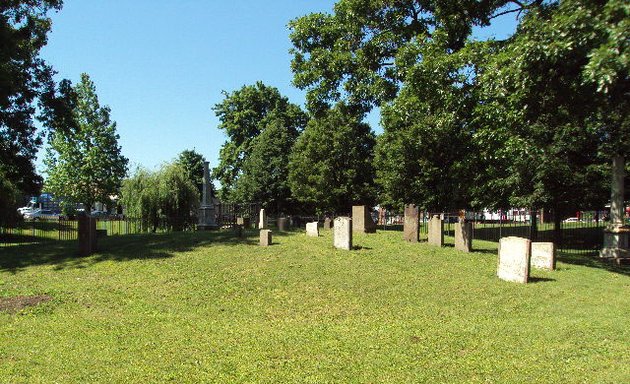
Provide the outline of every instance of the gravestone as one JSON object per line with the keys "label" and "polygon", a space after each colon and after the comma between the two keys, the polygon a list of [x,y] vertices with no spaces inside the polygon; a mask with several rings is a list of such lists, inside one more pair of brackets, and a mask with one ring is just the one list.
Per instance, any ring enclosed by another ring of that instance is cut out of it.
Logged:
{"label": "gravestone", "polygon": [[215,209],[212,199],[212,186],[209,169],[209,162],[205,161],[204,164],[202,199],[198,214],[198,219],[197,230],[207,230],[218,229],[219,226],[216,224]]}
{"label": "gravestone", "polygon": [[267,216],[264,209],[260,209],[258,227],[260,229],[265,229],[268,227]]}
{"label": "gravestone", "polygon": [[466,222],[464,218],[459,218],[457,223],[455,223],[455,229],[454,233],[455,241],[455,249],[460,251],[467,252],[472,252],[472,222]]}
{"label": "gravestone", "polygon": [[236,224],[246,229],[249,229],[251,224],[250,221],[251,221],[249,217],[237,217],[237,219]]}
{"label": "gravestone", "polygon": [[85,215],[80,215],[78,218],[78,232],[79,248],[79,252],[81,256],[88,256],[97,251],[97,242],[96,219]]}
{"label": "gravestone", "polygon": [[348,250],[352,250],[352,219],[348,217],[337,217],[334,221],[333,235],[334,241],[334,247],[339,249]]}
{"label": "gravestone", "polygon": [[531,266],[538,269],[555,270],[555,266],[556,262],[555,257],[555,246],[553,242],[531,242]]}
{"label": "gravestone", "polygon": [[279,231],[286,231],[287,226],[287,222],[288,222],[287,218],[281,217],[277,219],[277,226]]}
{"label": "gravestone", "polygon": [[440,246],[440,247],[444,245],[444,232],[443,234],[444,225],[443,220],[438,215],[434,215],[429,221],[428,226],[428,243],[432,245]]}
{"label": "gravestone", "polygon": [[419,242],[419,211],[416,205],[410,204],[405,206],[404,215],[404,240],[411,242]]}
{"label": "gravestone", "polygon": [[314,237],[318,237],[319,235],[318,222],[310,222],[306,224],[306,232],[307,236]]}
{"label": "gravestone", "polygon": [[353,206],[352,211],[352,229],[354,232],[369,233],[376,233],[376,225],[373,221],[370,212],[369,208],[366,206]]}
{"label": "gravestone", "polygon": [[260,246],[270,246],[272,243],[272,231],[268,229],[261,229],[260,232]]}
{"label": "gravestone", "polygon": [[511,282],[524,283],[528,283],[531,251],[531,242],[529,239],[510,236],[501,238],[499,244],[499,250],[497,275],[500,279]]}
{"label": "gravestone", "polygon": [[331,230],[332,228],[332,222],[331,218],[327,217],[326,217],[323,224],[323,229],[326,230]]}

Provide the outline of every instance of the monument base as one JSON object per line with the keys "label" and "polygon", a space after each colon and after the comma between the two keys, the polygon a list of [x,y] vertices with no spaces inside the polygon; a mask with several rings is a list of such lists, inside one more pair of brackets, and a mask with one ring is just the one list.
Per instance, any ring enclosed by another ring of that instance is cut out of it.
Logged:
{"label": "monument base", "polygon": [[220,228],[216,223],[215,218],[215,210],[213,206],[202,206],[199,210],[199,222],[197,225],[197,231],[208,230],[215,230]]}
{"label": "monument base", "polygon": [[630,262],[630,227],[626,226],[614,226],[616,227],[611,227],[604,230],[604,244],[603,248],[600,252],[600,258],[613,259],[619,264]]}

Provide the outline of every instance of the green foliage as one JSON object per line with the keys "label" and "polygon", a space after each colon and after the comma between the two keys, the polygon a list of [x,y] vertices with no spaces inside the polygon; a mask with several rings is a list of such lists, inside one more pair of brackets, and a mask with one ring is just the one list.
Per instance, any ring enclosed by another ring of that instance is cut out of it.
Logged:
{"label": "green foliage", "polygon": [[[294,84],[301,89],[307,89],[307,103],[310,111],[315,112],[326,109],[327,105],[340,99],[346,99],[350,104],[361,105],[367,110],[374,104],[379,105],[396,97],[409,64],[414,65],[418,58],[409,56],[405,51],[409,45],[432,43],[435,38],[436,32],[442,36],[445,50],[452,52],[462,48],[474,25],[480,26],[487,25],[495,12],[514,2],[508,0],[486,1],[406,1],[374,0],[367,1],[341,0],[335,4],[333,14],[315,13],[301,17],[290,22],[293,59],[291,65],[294,75]],[[517,2],[526,8],[529,2]]]}
{"label": "green foliage", "polygon": [[363,205],[374,206],[376,198],[376,189],[374,183],[374,172],[372,163],[374,154],[375,137],[369,126],[361,122],[362,115],[348,107],[340,104],[323,115],[310,121],[295,145],[290,158],[289,171],[289,182],[294,198],[321,213],[326,212],[344,213],[350,211],[352,205]]}
{"label": "green foliage", "polygon": [[196,224],[196,212],[199,206],[200,195],[196,186],[190,179],[179,161],[171,164],[164,164],[157,172],[152,172],[139,168],[132,177],[124,180],[121,189],[121,202],[128,217],[141,219],[155,231],[162,223],[177,230]]}
{"label": "green foliage", "polygon": [[90,209],[95,202],[110,202],[110,196],[118,193],[122,179],[126,176],[128,160],[120,153],[121,149],[118,145],[119,136],[116,132],[116,123],[110,121],[110,109],[99,105],[95,86],[87,74],[82,74],[80,83],[73,87],[60,88],[60,95],[56,96],[59,102],[66,105],[72,119],[64,120],[69,125],[62,128],[57,125],[61,122],[54,119],[50,121],[49,147],[44,161],[47,175],[46,186],[49,191],[70,201],[83,203],[86,209]]}
{"label": "green foliage", "polygon": [[45,94],[53,88],[52,75],[53,71],[39,56],[40,49],[47,43],[47,35],[51,26],[51,20],[46,16],[48,11],[61,9],[62,0],[31,0],[27,1],[11,0],[0,3],[0,156],[0,162],[4,169],[6,179],[24,193],[37,193],[41,187],[42,178],[35,171],[34,162],[38,148],[42,143],[42,135],[38,133],[33,121],[36,100],[45,101]]}
{"label": "green foliage", "polygon": [[0,227],[6,227],[4,226],[15,224],[18,219],[17,209],[18,201],[20,197],[20,193],[18,189],[6,176],[1,166],[0,167]]}
{"label": "green foliage", "polygon": [[185,171],[186,175],[191,182],[196,186],[200,195],[202,194],[203,188],[203,178],[204,166],[205,158],[194,150],[183,150],[179,155],[176,161]]}
{"label": "green foliage", "polygon": [[[267,190],[281,191],[285,190],[280,179],[276,176],[256,174],[246,178],[243,185],[240,180],[246,168],[251,171],[262,162],[262,150],[258,149],[255,157],[250,165],[246,165],[255,149],[254,145],[269,148],[271,144],[262,141],[268,139],[278,143],[283,149],[289,147],[287,140],[291,141],[301,132],[307,121],[307,117],[299,106],[290,103],[287,98],[282,96],[276,88],[267,86],[258,81],[255,85],[245,86],[229,94],[224,92],[225,99],[213,108],[220,121],[219,128],[226,132],[228,139],[220,150],[218,166],[214,170],[214,174],[221,184],[220,199],[227,201],[234,201],[244,198],[257,198],[268,199]],[[277,167],[282,167],[282,160],[287,157],[284,152],[273,150],[274,156],[280,156],[279,160],[267,156],[265,163],[273,163],[273,169],[268,172],[280,170],[280,175],[287,172]],[[273,186],[261,184],[262,179],[276,180],[281,183]],[[277,132],[271,133],[258,138],[270,126]],[[288,196],[279,196],[279,202],[287,200]],[[265,171],[256,169],[259,173]],[[287,131],[282,133],[277,130]]]}

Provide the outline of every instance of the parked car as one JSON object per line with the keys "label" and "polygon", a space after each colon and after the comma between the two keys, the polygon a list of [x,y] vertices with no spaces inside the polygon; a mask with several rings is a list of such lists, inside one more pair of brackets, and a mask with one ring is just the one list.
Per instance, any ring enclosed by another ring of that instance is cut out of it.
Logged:
{"label": "parked car", "polygon": [[104,218],[109,217],[109,213],[106,211],[99,210],[95,210],[90,213],[91,218],[92,217],[99,218]]}
{"label": "parked car", "polygon": [[569,218],[568,218],[562,221],[565,223],[576,223],[581,221],[576,217],[571,217]]}
{"label": "parked car", "polygon": [[17,209],[18,213],[23,216],[28,212],[34,211],[32,210],[35,209],[31,206],[25,206]]}
{"label": "parked car", "polygon": [[52,210],[40,209],[35,210],[24,213],[24,219],[35,220],[58,220],[60,216],[60,213]]}

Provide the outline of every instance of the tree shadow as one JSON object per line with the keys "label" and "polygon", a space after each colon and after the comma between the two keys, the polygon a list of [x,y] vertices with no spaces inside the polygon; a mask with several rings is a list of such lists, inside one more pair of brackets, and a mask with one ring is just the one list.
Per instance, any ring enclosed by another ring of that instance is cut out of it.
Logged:
{"label": "tree shadow", "polygon": [[108,261],[125,261],[147,259],[157,259],[173,257],[176,253],[190,251],[199,248],[218,244],[223,245],[234,246],[246,244],[253,245],[258,243],[258,239],[252,237],[248,231],[241,237],[229,230],[202,232],[180,232],[113,236],[99,239],[97,252],[90,256],[80,257],[77,240],[51,241],[43,243],[13,246],[0,248],[0,271],[15,273],[32,266],[51,265],[57,270],[72,268],[84,268],[99,262]]}
{"label": "tree shadow", "polygon": [[556,281],[556,280],[552,278],[536,277],[530,276],[528,279],[528,283],[534,283],[551,282]]}
{"label": "tree shadow", "polygon": [[618,265],[612,260],[599,258],[596,251],[585,253],[572,253],[560,251],[557,255],[557,260],[567,264],[577,265],[607,270],[607,271],[627,276],[630,276],[630,266],[626,265]]}

